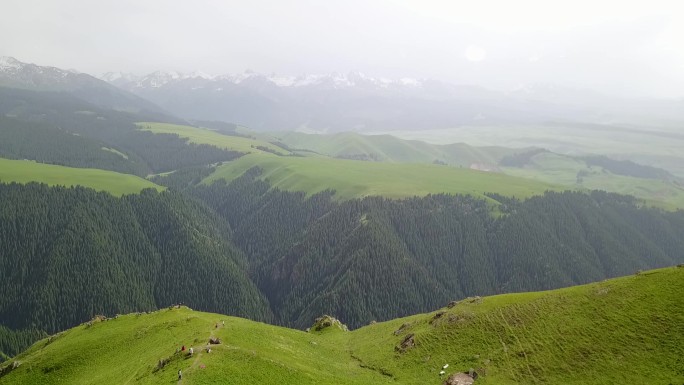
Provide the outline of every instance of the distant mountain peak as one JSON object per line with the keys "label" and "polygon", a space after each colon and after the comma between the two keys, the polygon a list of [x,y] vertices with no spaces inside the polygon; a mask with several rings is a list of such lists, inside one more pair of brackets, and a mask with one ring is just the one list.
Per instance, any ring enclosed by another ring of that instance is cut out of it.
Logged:
{"label": "distant mountain peak", "polygon": [[291,76],[272,73],[267,75],[246,69],[243,73],[225,74],[214,76],[201,71],[196,71],[189,73],[183,73],[175,71],[156,71],[143,76],[138,76],[116,72],[111,72],[101,75],[101,79],[116,85],[122,85],[128,88],[159,88],[173,83],[190,79],[195,79],[212,82],[227,82],[239,85],[247,81],[258,80],[269,82],[278,87],[305,87],[320,86],[329,88],[368,87],[386,88],[391,86],[402,87],[421,87],[426,81],[417,79],[404,77],[396,80],[387,78],[375,78],[358,71],[351,71],[346,74],[335,72],[327,74],[305,74],[297,76]]}
{"label": "distant mountain peak", "polygon": [[0,86],[28,90],[38,92],[65,92],[88,103],[98,106],[117,110],[132,111],[151,111],[164,113],[162,109],[152,103],[124,90],[118,88],[111,84],[126,77],[132,79],[134,74],[108,73],[102,76],[108,80],[107,82],[74,69],[65,69],[22,62],[12,57],[2,56],[0,60]]}
{"label": "distant mountain peak", "polygon": [[12,57],[6,56],[0,56],[0,70],[13,69],[19,69],[25,64]]}

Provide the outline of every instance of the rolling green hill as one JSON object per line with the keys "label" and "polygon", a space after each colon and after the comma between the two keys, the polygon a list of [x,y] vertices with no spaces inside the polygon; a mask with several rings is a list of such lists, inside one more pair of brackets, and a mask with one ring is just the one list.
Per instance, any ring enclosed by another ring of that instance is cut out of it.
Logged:
{"label": "rolling green hill", "polygon": [[541,182],[494,173],[440,165],[426,164],[402,164],[326,158],[292,157],[281,157],[270,154],[248,154],[234,161],[225,163],[206,179],[204,183],[209,183],[218,179],[233,180],[251,168],[257,166],[263,169],[263,177],[274,187],[289,191],[301,191],[311,194],[329,189],[336,190],[336,199],[347,199],[368,196],[382,196],[393,198],[420,196],[436,193],[468,194],[481,197],[486,191],[522,198],[540,194],[548,190],[559,190],[557,186]]}
{"label": "rolling green hill", "polygon": [[679,208],[684,208],[684,187],[667,178],[647,178],[630,175],[620,175],[604,167],[589,164],[584,158],[573,157],[547,152],[542,152],[530,157],[528,162],[520,167],[504,167],[503,171],[509,175],[551,183],[555,185],[562,185],[578,189],[598,189],[623,194],[631,195],[644,200],[649,204],[672,210]]}
{"label": "rolling green hill", "polygon": [[[472,370],[479,375],[476,384],[606,384],[627,383],[678,384],[684,382],[684,268],[672,267],[587,285],[551,291],[467,298],[434,312],[373,324],[347,333],[333,326],[309,333],[216,314],[197,312],[184,307],[121,316],[104,321],[98,319],[39,341],[24,353],[2,365],[0,379],[3,384],[175,383],[181,369],[183,384],[229,383],[234,384],[276,383],[281,384],[442,384],[447,375]],[[210,338],[220,338],[220,343],[206,350]],[[194,349],[194,355],[179,350],[183,346]]]}
{"label": "rolling green hill", "polygon": [[[138,123],[143,130],[167,134],[176,134],[198,144],[208,144],[235,151],[248,152],[248,154],[217,167],[215,172],[203,181],[209,183],[220,179],[232,181],[254,166],[264,169],[263,176],[273,187],[289,191],[302,191],[309,194],[331,189],[336,191],[335,197],[341,200],[376,195],[394,198],[426,195],[432,193],[470,194],[481,197],[486,191],[522,198],[540,194],[548,190],[559,190],[551,184],[498,174],[442,165],[414,163],[367,162],[357,160],[332,158],[323,154],[308,153],[312,156],[292,156],[289,150],[264,140],[223,134],[216,131],[195,127],[156,123]],[[481,151],[481,157],[487,151],[474,149],[466,146],[469,152]],[[392,145],[403,142],[399,140],[395,142],[387,141]],[[394,154],[399,154],[402,148],[396,148]],[[315,139],[320,143],[324,143],[324,139]],[[418,147],[420,142],[410,144]]]}
{"label": "rolling green hill", "polygon": [[347,132],[327,135],[319,134],[308,134],[291,132],[273,134],[279,141],[294,149],[308,149],[331,157],[363,159],[387,162],[414,163],[425,163],[442,162],[450,165],[469,167],[473,164],[479,164],[495,166],[501,157],[525,150],[499,147],[475,147],[462,143],[457,143],[442,145],[431,144],[421,141],[405,140],[389,135],[362,135],[357,133]]}
{"label": "rolling green hill", "polygon": [[211,145],[230,150],[246,153],[254,152],[258,153],[273,152],[284,155],[290,154],[290,151],[265,141],[246,137],[239,136],[225,135],[215,130],[203,128],[173,124],[149,122],[142,122],[137,125],[143,130],[158,134],[174,134],[184,138],[189,138],[191,143]]}
{"label": "rolling green hill", "polygon": [[97,169],[75,168],[46,164],[23,160],[12,160],[0,158],[0,182],[6,183],[13,182],[21,183],[36,182],[45,183],[49,185],[76,186],[82,186],[92,188],[99,191],[106,191],[116,196],[137,193],[146,188],[154,188],[161,191],[162,187],[142,178],[132,175]]}
{"label": "rolling green hill", "polygon": [[[290,132],[272,134],[242,133],[246,136],[232,136],[211,129],[160,123],[138,123],[144,130],[160,134],[176,134],[197,144],[208,144],[249,154],[237,160],[226,163],[205,179],[206,184],[218,179],[233,180],[255,165],[265,170],[264,177],[275,187],[290,191],[302,191],[310,194],[329,189],[336,190],[336,199],[347,199],[375,195],[397,198],[434,193],[454,193],[480,195],[486,191],[509,196],[526,197],[539,194],[546,190],[559,190],[560,186],[581,190],[596,189],[631,195],[644,200],[648,204],[671,210],[684,207],[684,188],[672,180],[618,174],[598,165],[593,166],[583,158],[561,155],[541,150],[510,149],[501,147],[474,147],[461,143],[438,145],[420,141],[400,139],[389,135],[362,135],[348,132],[330,135],[307,134]],[[525,152],[530,152],[528,163],[515,167],[498,165],[508,157],[525,156]],[[468,169],[472,167],[499,171],[484,173]]]}

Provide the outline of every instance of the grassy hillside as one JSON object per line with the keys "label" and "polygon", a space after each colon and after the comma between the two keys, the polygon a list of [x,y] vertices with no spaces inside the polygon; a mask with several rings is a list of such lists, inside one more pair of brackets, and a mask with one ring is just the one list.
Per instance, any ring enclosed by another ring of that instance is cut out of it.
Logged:
{"label": "grassy hillside", "polygon": [[203,128],[165,123],[143,122],[137,125],[143,130],[158,133],[175,134],[184,138],[189,138],[191,143],[211,145],[226,149],[247,153],[268,153],[267,152],[256,147],[262,147],[274,152],[286,155],[291,153],[289,151],[265,141],[254,139],[247,137],[224,135],[214,130]]}
{"label": "grassy hillside", "polygon": [[684,208],[684,188],[670,181],[664,180],[640,178],[615,174],[598,166],[589,166],[581,159],[547,152],[543,152],[532,157],[527,165],[521,168],[511,167],[505,167],[503,170],[506,174],[574,188],[598,189],[623,194],[631,195],[644,200],[651,204],[668,209]]}
{"label": "grassy hillside", "polygon": [[[176,382],[178,369],[183,371],[183,384],[225,383],[236,384],[274,383],[285,384],[441,384],[445,379],[438,373],[446,363],[446,375],[473,369],[480,375],[475,384],[587,384],[644,383],[663,384],[684,382],[684,268],[673,267],[598,283],[546,292],[512,294],[481,298],[469,298],[437,311],[370,325],[350,332],[332,328],[310,333],[262,324],[242,319],[182,309],[164,309],[148,314],[133,314],[80,326],[38,342],[27,351],[4,365],[2,384],[172,383]],[[212,337],[220,338],[221,344],[212,346],[211,354],[204,349]],[[182,345],[195,348],[193,357],[177,351]],[[396,347],[411,339],[402,351]],[[19,363],[15,370],[7,370],[15,362]]]}
{"label": "grassy hillside", "polygon": [[[227,149],[249,153],[236,160],[225,163],[204,181],[208,183],[218,179],[233,180],[255,165],[264,169],[263,177],[274,187],[290,191],[302,191],[311,194],[328,189],[336,190],[336,199],[346,199],[374,195],[396,198],[437,193],[471,194],[479,197],[485,192],[495,192],[522,198],[540,194],[547,190],[558,190],[550,184],[497,174],[431,164],[371,162],[332,158],[324,154],[312,154],[315,156],[280,156],[275,154],[290,155],[290,151],[262,139],[225,135],[216,131],[194,127],[148,122],[139,124],[142,129],[156,133],[172,133],[190,139],[193,143],[214,145]],[[433,159],[428,150],[420,149],[421,142],[410,143],[387,136],[383,139],[385,147],[396,147],[391,152],[396,162],[405,161]],[[477,150],[466,146],[469,152],[482,151],[477,155],[490,158],[494,155],[486,155],[486,150]],[[373,142],[353,133],[349,136],[369,143]],[[320,145],[326,142],[324,135],[314,140]],[[408,151],[406,145],[415,147],[415,151]],[[405,157],[400,160],[399,155],[405,150]],[[340,143],[330,143],[331,149]]]}
{"label": "grassy hillside", "polygon": [[545,125],[475,126],[463,126],[445,129],[402,131],[391,131],[390,133],[403,139],[422,140],[432,143],[464,142],[474,146],[499,146],[519,148],[534,146],[548,149],[557,153],[576,154],[602,154],[619,159],[630,159],[637,162],[663,168],[680,177],[684,177],[684,156],[681,149],[684,148],[684,138],[681,134],[681,127],[677,126],[667,127],[661,124],[654,128],[652,122],[634,127],[613,127],[609,125],[590,125],[570,123],[550,123]]}
{"label": "grassy hillside", "polygon": [[327,135],[320,135],[289,132],[275,134],[279,140],[291,148],[312,150],[333,157],[347,158],[352,157],[365,157],[379,161],[388,162],[419,163],[431,163],[438,161],[453,165],[459,165],[467,167],[474,163],[495,166],[503,155],[522,151],[500,147],[475,147],[462,143],[458,143],[443,145],[431,144],[421,141],[405,140],[389,135],[365,135],[349,132]]}
{"label": "grassy hillside", "polygon": [[328,189],[336,190],[336,199],[345,199],[375,195],[379,195],[394,198],[414,196],[422,196],[432,193],[470,194],[478,197],[488,191],[522,198],[540,194],[547,190],[558,190],[552,184],[508,176],[503,174],[478,171],[462,168],[428,164],[404,164],[321,158],[280,157],[269,154],[250,154],[216,168],[216,172],[205,179],[206,183],[219,179],[233,180],[254,166],[260,166],[264,171],[261,178],[267,179],[271,186],[290,191],[302,191],[311,194]]}
{"label": "grassy hillside", "polygon": [[[590,167],[582,159],[543,151],[531,158],[526,167],[505,167],[499,170],[512,177],[491,173],[487,174],[466,170],[474,165],[497,170],[497,163],[506,156],[520,153],[525,150],[499,147],[474,147],[461,143],[442,145],[403,139],[388,135],[362,135],[348,132],[331,135],[321,135],[297,133],[257,134],[252,137],[231,136],[210,129],[159,123],[138,123],[145,130],[158,133],[173,133],[199,144],[208,144],[249,154],[236,161],[225,164],[204,181],[209,182],[218,179],[233,180],[255,165],[265,169],[264,177],[274,186],[285,190],[312,193],[335,188],[338,200],[373,195],[396,198],[442,192],[480,195],[484,192],[493,192],[520,197],[526,197],[563,186],[576,189],[597,189],[636,196],[649,204],[672,210],[684,207],[684,188],[668,180],[647,179],[615,174],[598,166]],[[452,166],[461,166],[465,169],[434,165],[434,161]],[[292,155],[291,150],[305,157],[275,156]]]}
{"label": "grassy hillside", "polygon": [[5,183],[14,182],[22,183],[39,182],[54,185],[73,186],[78,185],[91,188],[100,191],[106,191],[116,196],[137,193],[146,188],[154,188],[161,191],[162,187],[139,177],[132,175],[97,169],[75,168],[46,164],[23,160],[12,160],[0,158],[0,181]]}

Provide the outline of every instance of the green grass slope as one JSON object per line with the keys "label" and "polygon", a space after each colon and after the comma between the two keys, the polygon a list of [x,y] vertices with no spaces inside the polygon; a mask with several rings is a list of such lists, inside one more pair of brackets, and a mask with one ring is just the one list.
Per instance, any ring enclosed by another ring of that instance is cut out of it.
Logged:
{"label": "green grass slope", "polygon": [[[231,181],[252,167],[259,166],[264,170],[263,177],[274,187],[290,191],[302,191],[311,194],[328,189],[336,190],[336,198],[341,200],[374,195],[380,195],[392,198],[419,196],[435,193],[469,194],[479,196],[488,191],[521,198],[540,194],[547,190],[559,190],[551,184],[493,173],[429,164],[434,160],[431,155],[413,156],[419,152],[429,150],[407,150],[406,146],[421,146],[422,142],[413,143],[401,140],[384,140],[396,138],[388,136],[380,141],[386,141],[384,147],[399,146],[393,150],[394,157],[406,150],[407,157],[395,161],[429,160],[428,163],[404,163],[370,162],[331,158],[324,154],[307,153],[313,156],[280,156],[275,154],[290,155],[290,151],[263,139],[226,135],[214,130],[169,124],[144,122],[138,124],[142,129],[157,133],[167,133],[176,134],[198,144],[209,144],[228,149],[249,153],[237,159],[219,166],[215,172],[204,180],[205,184],[220,179]],[[374,141],[355,134],[349,136],[369,143]],[[325,142],[325,135],[314,139],[319,145]],[[330,143],[332,149],[340,143]]]}
{"label": "green grass slope", "polygon": [[[480,375],[475,384],[610,384],[623,383],[682,384],[684,376],[684,268],[672,267],[587,285],[545,292],[525,293],[466,299],[437,311],[371,325],[349,332],[334,329],[308,333],[220,315],[181,309],[164,309],[150,314],[128,315],[90,325],[85,324],[38,342],[27,351],[2,365],[2,384],[176,383],[178,370],[182,370],[184,384],[253,384],[262,383],[295,384],[441,384],[446,378],[438,373],[447,363],[446,374],[474,369]],[[208,340],[215,337],[221,338],[221,344],[212,346],[211,354],[205,350]],[[194,348],[195,354],[191,356],[175,352],[183,345]],[[401,352],[396,347],[412,336],[413,345]]]}
{"label": "green grass slope", "polygon": [[142,178],[132,175],[97,169],[76,168],[40,163],[24,160],[12,160],[0,158],[0,182],[6,183],[15,182],[20,183],[39,182],[51,185],[74,186],[78,185],[91,188],[100,191],[106,191],[116,196],[137,193],[146,188],[154,188],[161,191],[162,187]]}
{"label": "green grass slope", "polygon": [[189,139],[191,143],[212,145],[221,148],[247,153],[268,153],[256,147],[262,147],[274,152],[286,155],[291,153],[287,150],[265,141],[247,137],[227,135],[221,133],[215,130],[197,127],[164,123],[146,122],[142,122],[137,125],[143,130],[159,134],[175,134],[181,137]]}
{"label": "green grass slope", "polygon": [[208,183],[218,179],[233,180],[255,165],[264,170],[262,177],[274,187],[290,191],[302,191],[311,194],[328,189],[336,189],[336,199],[346,199],[378,195],[393,198],[416,196],[422,196],[432,193],[470,194],[476,196],[481,196],[486,192],[495,192],[504,195],[522,198],[541,194],[546,190],[559,190],[551,184],[495,173],[431,164],[406,164],[359,161],[327,158],[281,157],[270,154],[249,154],[221,166],[203,182]]}
{"label": "green grass slope", "polygon": [[389,135],[364,135],[348,132],[326,135],[288,132],[275,134],[280,141],[292,148],[312,150],[333,157],[365,156],[371,159],[386,162],[419,163],[431,163],[439,161],[452,165],[459,165],[467,167],[474,163],[495,166],[503,155],[522,151],[500,147],[475,147],[462,143],[456,143],[444,145],[431,144],[422,141],[410,140],[405,140]]}
{"label": "green grass slope", "polygon": [[644,200],[650,205],[672,210],[679,208],[684,208],[684,188],[668,180],[648,179],[614,174],[598,166],[589,166],[581,159],[547,152],[534,155],[525,167],[506,167],[502,170],[509,175],[580,189],[596,189],[623,194],[631,195]]}

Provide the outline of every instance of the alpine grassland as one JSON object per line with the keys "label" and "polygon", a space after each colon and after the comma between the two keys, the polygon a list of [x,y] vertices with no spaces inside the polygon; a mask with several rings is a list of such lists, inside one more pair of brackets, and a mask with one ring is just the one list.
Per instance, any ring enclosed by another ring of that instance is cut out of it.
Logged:
{"label": "alpine grassland", "polygon": [[335,325],[319,330],[313,328],[307,332],[173,306],[148,313],[137,313],[107,318],[100,317],[37,342],[25,352],[4,363],[0,369],[0,381],[4,384],[83,384],[112,383],[255,384],[260,383],[299,384],[442,384],[448,375],[460,372],[476,374],[476,384],[609,384],[625,383],[682,384],[684,376],[684,267],[671,267],[591,284],[550,291],[509,294],[456,300],[436,311],[369,325],[347,332]]}
{"label": "alpine grassland", "polygon": [[100,191],[105,191],[117,196],[137,193],[146,188],[153,188],[162,191],[164,188],[137,176],[99,169],[75,168],[56,165],[39,163],[26,160],[13,160],[0,158],[0,182],[5,183],[15,182],[20,183],[38,182],[54,186],[81,186],[90,188]]}
{"label": "alpine grassland", "polygon": [[285,157],[268,154],[248,154],[234,161],[226,162],[204,181],[206,184],[218,179],[230,181],[240,176],[250,168],[257,166],[263,170],[262,178],[270,183],[273,187],[289,191],[301,191],[311,194],[330,189],[335,191],[336,199],[348,199],[369,196],[382,196],[392,198],[423,196],[433,193],[447,193],[483,196],[487,191],[520,198],[543,194],[544,191],[558,191],[559,188],[551,184],[494,173],[441,165],[425,164],[372,162],[342,159],[305,157]]}
{"label": "alpine grassland", "polygon": [[675,181],[660,179],[651,179],[626,175],[618,175],[602,167],[589,165],[580,158],[576,158],[547,152],[535,155],[531,158],[528,164],[523,167],[504,167],[503,172],[510,175],[528,179],[536,180],[577,189],[603,190],[627,195],[631,195],[643,200],[648,204],[670,210],[684,208],[684,187]]}
{"label": "alpine grassland", "polygon": [[182,138],[188,138],[191,143],[212,145],[220,148],[237,151],[245,153],[255,152],[259,153],[272,151],[276,153],[285,154],[289,154],[289,151],[266,141],[255,139],[245,136],[240,136],[226,135],[214,130],[204,128],[173,124],[152,122],[142,122],[137,125],[142,130],[158,134],[175,134]]}

